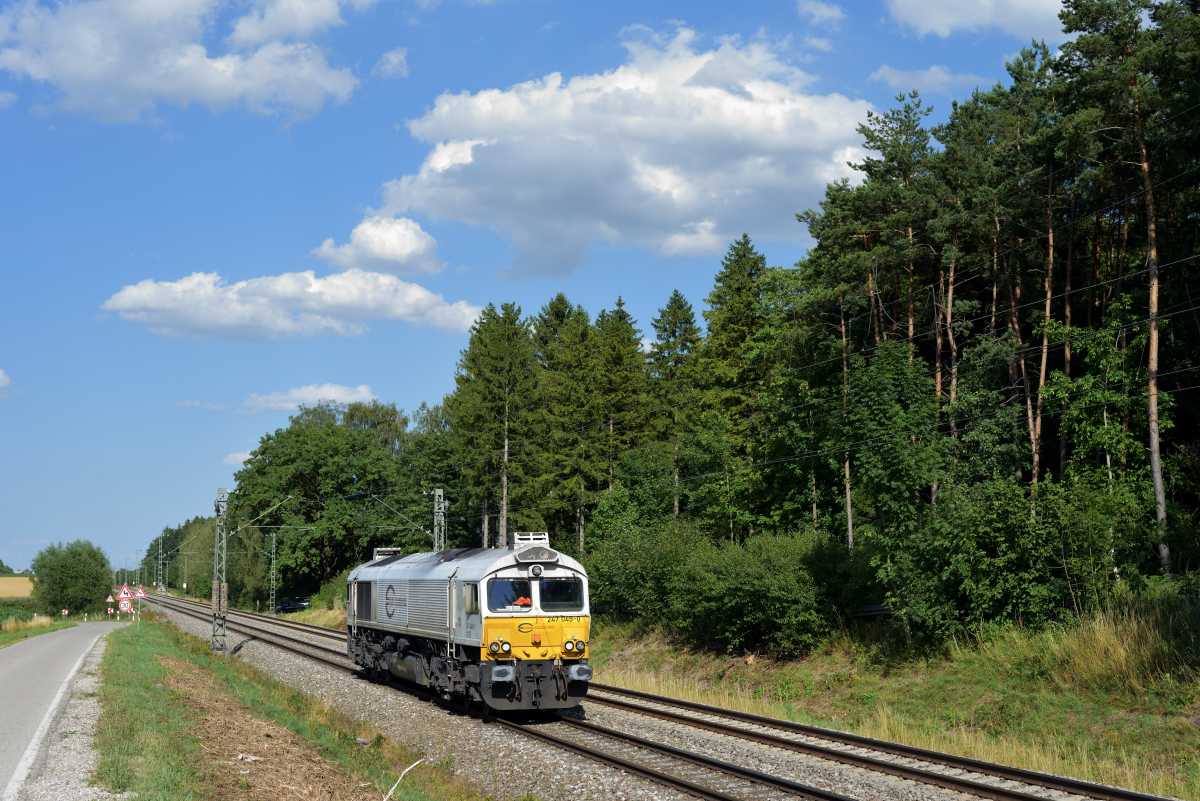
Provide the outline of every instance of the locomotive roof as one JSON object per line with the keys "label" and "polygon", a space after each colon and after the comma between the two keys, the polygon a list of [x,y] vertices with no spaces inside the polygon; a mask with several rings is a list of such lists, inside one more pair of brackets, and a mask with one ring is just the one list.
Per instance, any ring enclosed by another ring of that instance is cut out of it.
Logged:
{"label": "locomotive roof", "polygon": [[[557,564],[585,574],[584,569],[577,561],[552,549],[537,545],[515,549],[507,548],[460,548],[434,552],[386,556],[361,565],[351,572],[347,580],[373,581],[385,577],[401,578],[447,579],[456,573],[459,579],[478,579],[504,568],[526,563]],[[546,552],[546,558],[530,558],[537,548]]]}

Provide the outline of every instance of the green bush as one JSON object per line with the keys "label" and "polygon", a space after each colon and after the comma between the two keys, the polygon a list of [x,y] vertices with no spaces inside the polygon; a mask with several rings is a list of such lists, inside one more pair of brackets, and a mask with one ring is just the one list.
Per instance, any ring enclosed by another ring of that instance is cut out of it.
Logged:
{"label": "green bush", "polygon": [[11,606],[6,604],[0,606],[0,623],[10,619],[14,619],[22,622],[26,622],[32,619],[34,613],[29,610],[21,607]]}
{"label": "green bush", "polygon": [[744,543],[698,544],[672,577],[668,618],[684,637],[699,644],[712,643],[727,648],[763,648],[778,656],[796,655],[814,648],[829,628],[833,611],[822,589],[809,573],[808,562],[815,551],[816,538],[809,536],[783,536],[761,535]]}
{"label": "green bush", "polygon": [[319,590],[309,598],[311,607],[332,610],[344,606],[347,601],[347,579],[354,567],[349,567],[341,571],[338,575],[322,584]]}

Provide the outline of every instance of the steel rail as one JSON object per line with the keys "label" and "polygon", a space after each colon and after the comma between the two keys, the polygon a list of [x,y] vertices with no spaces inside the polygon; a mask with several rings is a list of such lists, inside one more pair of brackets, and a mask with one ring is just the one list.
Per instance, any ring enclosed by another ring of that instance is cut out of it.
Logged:
{"label": "steel rail", "polygon": [[622,732],[580,720],[563,716],[560,721],[578,728],[639,746],[639,747],[679,759],[689,761],[701,766],[736,775],[756,783],[772,787],[818,801],[852,801],[848,797],[831,791],[823,790],[705,756],[651,741]]}
{"label": "steel rail", "polygon": [[[258,613],[235,609],[228,609],[227,614],[248,618],[269,621],[275,625],[340,640],[344,642],[346,638],[345,632],[299,621],[287,620]],[[182,604],[192,605],[199,609],[211,609],[210,605],[203,602],[172,596],[165,596],[177,603]],[[163,597],[161,593],[155,593],[159,597]]]}
{"label": "steel rail", "polygon": [[[228,627],[240,633],[249,635],[254,638],[298,655],[304,656],[337,668],[357,672],[357,668],[348,667],[345,663],[349,661],[348,656],[332,649],[319,645],[277,634],[257,628],[247,626],[237,623],[227,623]],[[174,603],[166,603],[158,596],[151,596],[148,600],[175,611],[203,620],[208,619],[205,615]],[[338,655],[342,661],[338,662],[323,656],[316,655],[275,639],[275,637],[281,637],[308,649],[319,650]]]}
{"label": "steel rail", "polygon": [[[705,801],[743,801],[738,798],[653,769],[612,754],[541,731],[536,728],[468,709],[468,713],[485,723],[494,723],[601,763],[631,773]],[[746,778],[752,775],[763,777],[754,781],[783,788],[814,801],[856,801],[849,797],[773,777],[696,754],[649,742],[624,733],[561,717],[560,721],[582,727],[590,727],[607,736],[721,771]],[[325,658],[275,640],[256,636],[262,631],[232,623],[230,627],[252,636],[264,643],[357,676],[363,675],[357,667]],[[168,603],[158,593],[148,600],[170,610],[201,620],[207,617],[191,606],[193,602],[183,605],[174,597]],[[403,690],[416,697],[442,704],[443,700],[435,694],[403,685]],[[326,649],[281,635],[308,648]],[[385,685],[395,688],[400,687],[388,680]],[[456,711],[463,711],[462,706],[455,706]],[[195,605],[203,609],[203,603]]]}
{"label": "steel rail", "polygon": [[[1107,801],[1162,801],[1162,797],[1085,781],[996,764],[813,726],[592,682],[590,689],[781,730],[973,773],[980,775]],[[1041,798],[1023,792],[831,748],[695,718],[589,694],[587,700],[740,738],[804,753],[1000,801]]]}

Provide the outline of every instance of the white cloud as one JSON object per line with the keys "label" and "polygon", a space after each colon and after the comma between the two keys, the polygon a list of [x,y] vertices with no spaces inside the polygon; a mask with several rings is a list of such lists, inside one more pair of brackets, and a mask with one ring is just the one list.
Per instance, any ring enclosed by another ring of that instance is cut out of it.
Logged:
{"label": "white cloud", "polygon": [[814,24],[835,27],[846,17],[845,13],[839,5],[818,0],[797,0],[797,9],[800,14],[807,17]]}
{"label": "white cloud", "polygon": [[367,402],[377,399],[377,395],[365,384],[353,387],[327,383],[319,385],[314,384],[290,389],[284,393],[276,392],[265,395],[251,394],[245,402],[245,410],[250,413],[268,411],[293,411],[301,405],[311,406],[321,401],[332,401],[338,403]]}
{"label": "white cloud", "polygon": [[327,99],[345,101],[358,83],[348,69],[333,68],[312,41],[292,40],[295,35],[313,32],[334,22],[327,18],[327,0],[271,0],[235,21],[227,52],[211,54],[204,42],[207,29],[223,4],[222,0],[65,0],[59,3],[20,0],[0,11],[0,68],[16,75],[55,86],[61,93],[58,103],[62,109],[92,113],[109,120],[132,121],[151,115],[159,102],[184,107],[196,103],[216,111],[239,106],[257,113],[302,117],[317,112]]}
{"label": "white cloud", "polygon": [[937,65],[921,70],[899,70],[884,64],[871,75],[869,79],[885,83],[893,88],[905,91],[916,89],[923,94],[951,94],[961,90],[970,90],[986,82],[986,79],[974,74],[954,74],[945,66]]}
{"label": "white cloud", "polygon": [[176,403],[176,408],[196,408],[211,411],[223,411],[228,408],[225,404],[220,404],[196,401],[184,401]]}
{"label": "white cloud", "polygon": [[6,108],[18,99],[18,95],[14,93],[6,91],[0,91],[0,109]]}
{"label": "white cloud", "polygon": [[460,332],[467,331],[481,309],[464,301],[448,303],[442,296],[391,275],[354,269],[326,277],[317,277],[312,270],[251,279],[229,284],[216,273],[196,273],[176,281],[145,280],[123,288],[102,304],[103,309],[116,312],[124,319],[143,324],[158,333],[180,337],[272,340],[288,337],[322,334],[355,335],[367,331],[366,319],[394,319]]}
{"label": "white cloud", "polygon": [[[274,39],[305,37],[345,23],[341,17],[338,0],[262,0],[248,13],[233,21],[233,30],[229,37],[230,42],[240,46],[250,46]],[[357,8],[372,4],[375,0],[361,0],[352,4]]]}
{"label": "white cloud", "polygon": [[408,77],[408,68],[406,60],[406,48],[398,48],[388,52],[383,55],[372,70],[372,75],[384,77]]}
{"label": "white cloud", "polygon": [[11,380],[10,378],[3,369],[0,369],[0,389],[7,388],[11,386]]}
{"label": "white cloud", "polygon": [[437,241],[414,220],[404,217],[394,218],[371,215],[353,229],[349,243],[337,247],[331,237],[311,252],[326,261],[344,268],[376,269],[399,274],[436,273],[444,269],[444,263],[436,257]]}
{"label": "white cloud", "polygon": [[557,73],[507,88],[441,95],[423,116],[407,123],[412,136],[433,146],[418,172],[386,184],[384,213],[400,215],[415,209],[432,217],[491,227],[510,237],[516,275],[562,275],[580,264],[593,241],[635,245],[668,255],[714,254],[744,231],[758,237],[799,241],[805,236],[793,213],[816,205],[830,176],[852,175],[844,152],[858,142],[855,128],[871,106],[865,101],[803,92],[811,77],[785,61],[783,51],[764,41],[723,40],[708,50],[698,48],[692,31],[682,28],[667,37],[637,27],[626,32],[627,63],[608,72],[565,79]]}
{"label": "white cloud", "polygon": [[222,465],[240,466],[247,460],[250,458],[251,452],[249,451],[230,453],[222,459]]}
{"label": "white cloud", "polygon": [[974,31],[995,28],[1026,41],[1033,38],[1060,41],[1064,38],[1058,15],[1062,5],[1061,0],[887,0],[888,9],[893,19],[923,35],[933,33],[944,38],[958,31]]}
{"label": "white cloud", "polygon": [[802,40],[805,45],[813,49],[820,50],[824,52],[831,52],[833,49],[833,43],[827,38],[815,37],[805,35]]}

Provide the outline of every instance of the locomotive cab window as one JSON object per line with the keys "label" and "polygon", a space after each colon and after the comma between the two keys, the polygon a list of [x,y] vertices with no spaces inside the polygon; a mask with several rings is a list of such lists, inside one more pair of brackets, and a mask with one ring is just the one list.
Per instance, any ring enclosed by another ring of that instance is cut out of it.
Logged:
{"label": "locomotive cab window", "polygon": [[489,609],[494,612],[522,612],[529,611],[532,607],[532,592],[531,583],[525,579],[492,579],[488,584],[488,601]]}
{"label": "locomotive cab window", "polygon": [[479,591],[478,584],[472,583],[467,583],[463,585],[463,600],[462,605],[463,613],[468,615],[480,613],[479,598]]}
{"label": "locomotive cab window", "polygon": [[540,608],[544,611],[582,611],[584,604],[584,593],[582,580],[576,578],[566,579],[554,579],[542,578],[539,585],[540,599]]}

